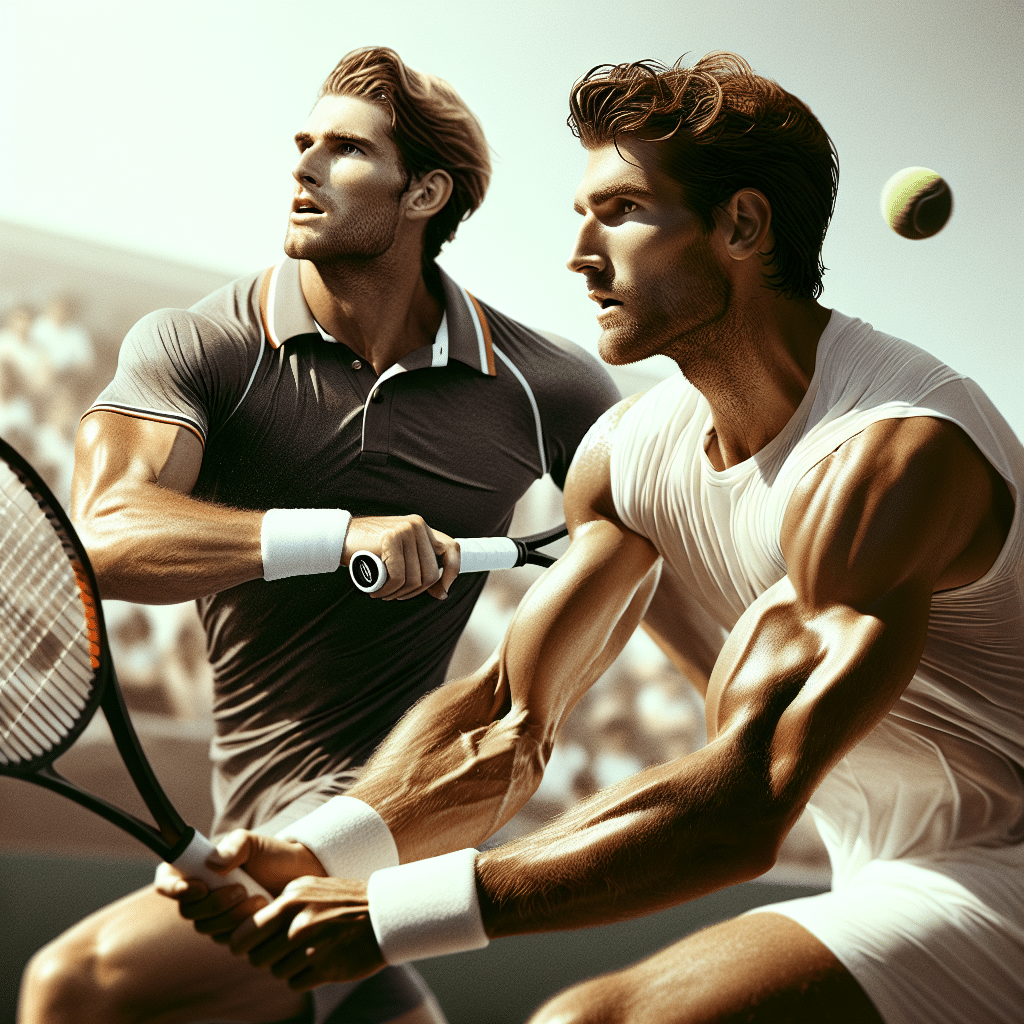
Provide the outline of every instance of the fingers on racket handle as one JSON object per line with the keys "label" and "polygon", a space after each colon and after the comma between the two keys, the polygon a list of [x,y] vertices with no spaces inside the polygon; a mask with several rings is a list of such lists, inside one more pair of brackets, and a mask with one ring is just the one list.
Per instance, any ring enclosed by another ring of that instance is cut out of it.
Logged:
{"label": "fingers on racket handle", "polygon": [[[487,537],[483,538],[456,538],[461,554],[460,573],[477,572],[512,568],[526,563],[527,551],[524,545],[508,537]],[[381,590],[388,578],[387,570],[381,558],[372,552],[361,550],[354,553],[349,562],[350,577],[357,589],[369,594]]]}
{"label": "fingers on racket handle", "polygon": [[359,550],[352,555],[349,565],[350,576],[355,587],[366,594],[374,593],[384,586],[388,578],[387,570],[381,558],[372,552],[365,550]]}
{"label": "fingers on racket handle", "polygon": [[187,878],[193,878],[201,880],[212,890],[232,884],[242,885],[250,896],[261,895],[272,903],[273,897],[256,880],[240,868],[235,869],[227,874],[219,874],[206,866],[206,858],[215,849],[212,843],[197,830],[188,846],[171,864]]}

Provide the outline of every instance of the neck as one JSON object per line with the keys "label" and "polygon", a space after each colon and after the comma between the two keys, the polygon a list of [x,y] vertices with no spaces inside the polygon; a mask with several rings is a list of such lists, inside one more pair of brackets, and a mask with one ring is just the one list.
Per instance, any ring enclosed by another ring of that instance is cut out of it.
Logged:
{"label": "neck", "polygon": [[814,372],[818,342],[831,313],[811,299],[796,300],[773,297],[765,301],[732,303],[721,321],[697,331],[681,342],[679,353],[672,353],[685,376],[700,390],[710,403],[714,433],[707,454],[716,468],[723,469],[744,461],[762,449],[783,430],[805,395]]}
{"label": "neck", "polygon": [[300,261],[300,280],[304,297],[318,323],[334,338],[342,342],[373,366],[379,375],[415,349],[433,342],[444,313],[443,300],[429,289],[419,259],[401,258],[390,252],[381,257],[365,260]]}

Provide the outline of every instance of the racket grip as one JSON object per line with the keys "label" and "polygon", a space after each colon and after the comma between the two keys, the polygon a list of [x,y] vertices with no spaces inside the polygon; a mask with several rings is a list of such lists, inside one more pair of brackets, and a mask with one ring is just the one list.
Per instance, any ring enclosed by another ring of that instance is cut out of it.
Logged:
{"label": "racket grip", "polygon": [[[481,538],[455,538],[461,550],[460,574],[512,568],[525,563],[527,551],[523,545],[508,537],[485,537]],[[370,551],[361,550],[354,553],[349,564],[350,576],[355,587],[365,593],[374,593],[382,588],[389,577],[382,558]]]}
{"label": "racket grip", "polygon": [[225,875],[219,874],[206,866],[206,858],[216,848],[201,832],[195,831],[191,840],[183,852],[170,863],[187,878],[194,878],[202,881],[212,890],[234,884],[243,885],[249,896],[260,895],[272,902],[274,898],[253,878],[241,868],[237,868]]}
{"label": "racket grip", "polygon": [[525,551],[521,551],[520,546],[516,541],[508,537],[484,537],[482,538],[457,538],[461,553],[461,562],[460,573],[486,571],[512,568],[525,562]]}

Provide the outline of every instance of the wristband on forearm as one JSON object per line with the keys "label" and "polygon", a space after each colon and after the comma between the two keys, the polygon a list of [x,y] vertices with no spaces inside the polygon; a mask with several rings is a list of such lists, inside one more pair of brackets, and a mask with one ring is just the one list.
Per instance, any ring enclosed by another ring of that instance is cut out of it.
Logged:
{"label": "wristband on forearm", "polygon": [[337,509],[269,509],[261,520],[261,554],[265,581],[295,576],[333,572],[340,566],[346,536],[352,517],[348,511]]}
{"label": "wristband on forearm", "polygon": [[376,939],[386,962],[393,965],[434,956],[482,948],[488,945],[489,939],[484,929],[475,881],[476,849],[465,849],[451,853],[376,871],[369,879],[367,890],[370,919]]}
{"label": "wristband on forearm", "polygon": [[358,799],[346,796],[337,796],[276,834],[278,839],[298,841],[314,854],[331,878],[366,880],[378,869],[398,865],[399,859],[397,848],[388,826],[373,808]]}

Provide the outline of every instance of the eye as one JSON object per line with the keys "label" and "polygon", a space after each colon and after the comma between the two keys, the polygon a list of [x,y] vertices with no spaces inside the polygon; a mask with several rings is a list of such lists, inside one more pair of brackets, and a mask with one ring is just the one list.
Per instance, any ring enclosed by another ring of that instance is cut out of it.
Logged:
{"label": "eye", "polygon": [[627,215],[638,209],[638,204],[629,200],[622,200],[620,206],[620,215]]}
{"label": "eye", "polygon": [[343,155],[349,155],[362,154],[363,151],[357,146],[350,142],[341,142],[337,148],[339,153]]}

